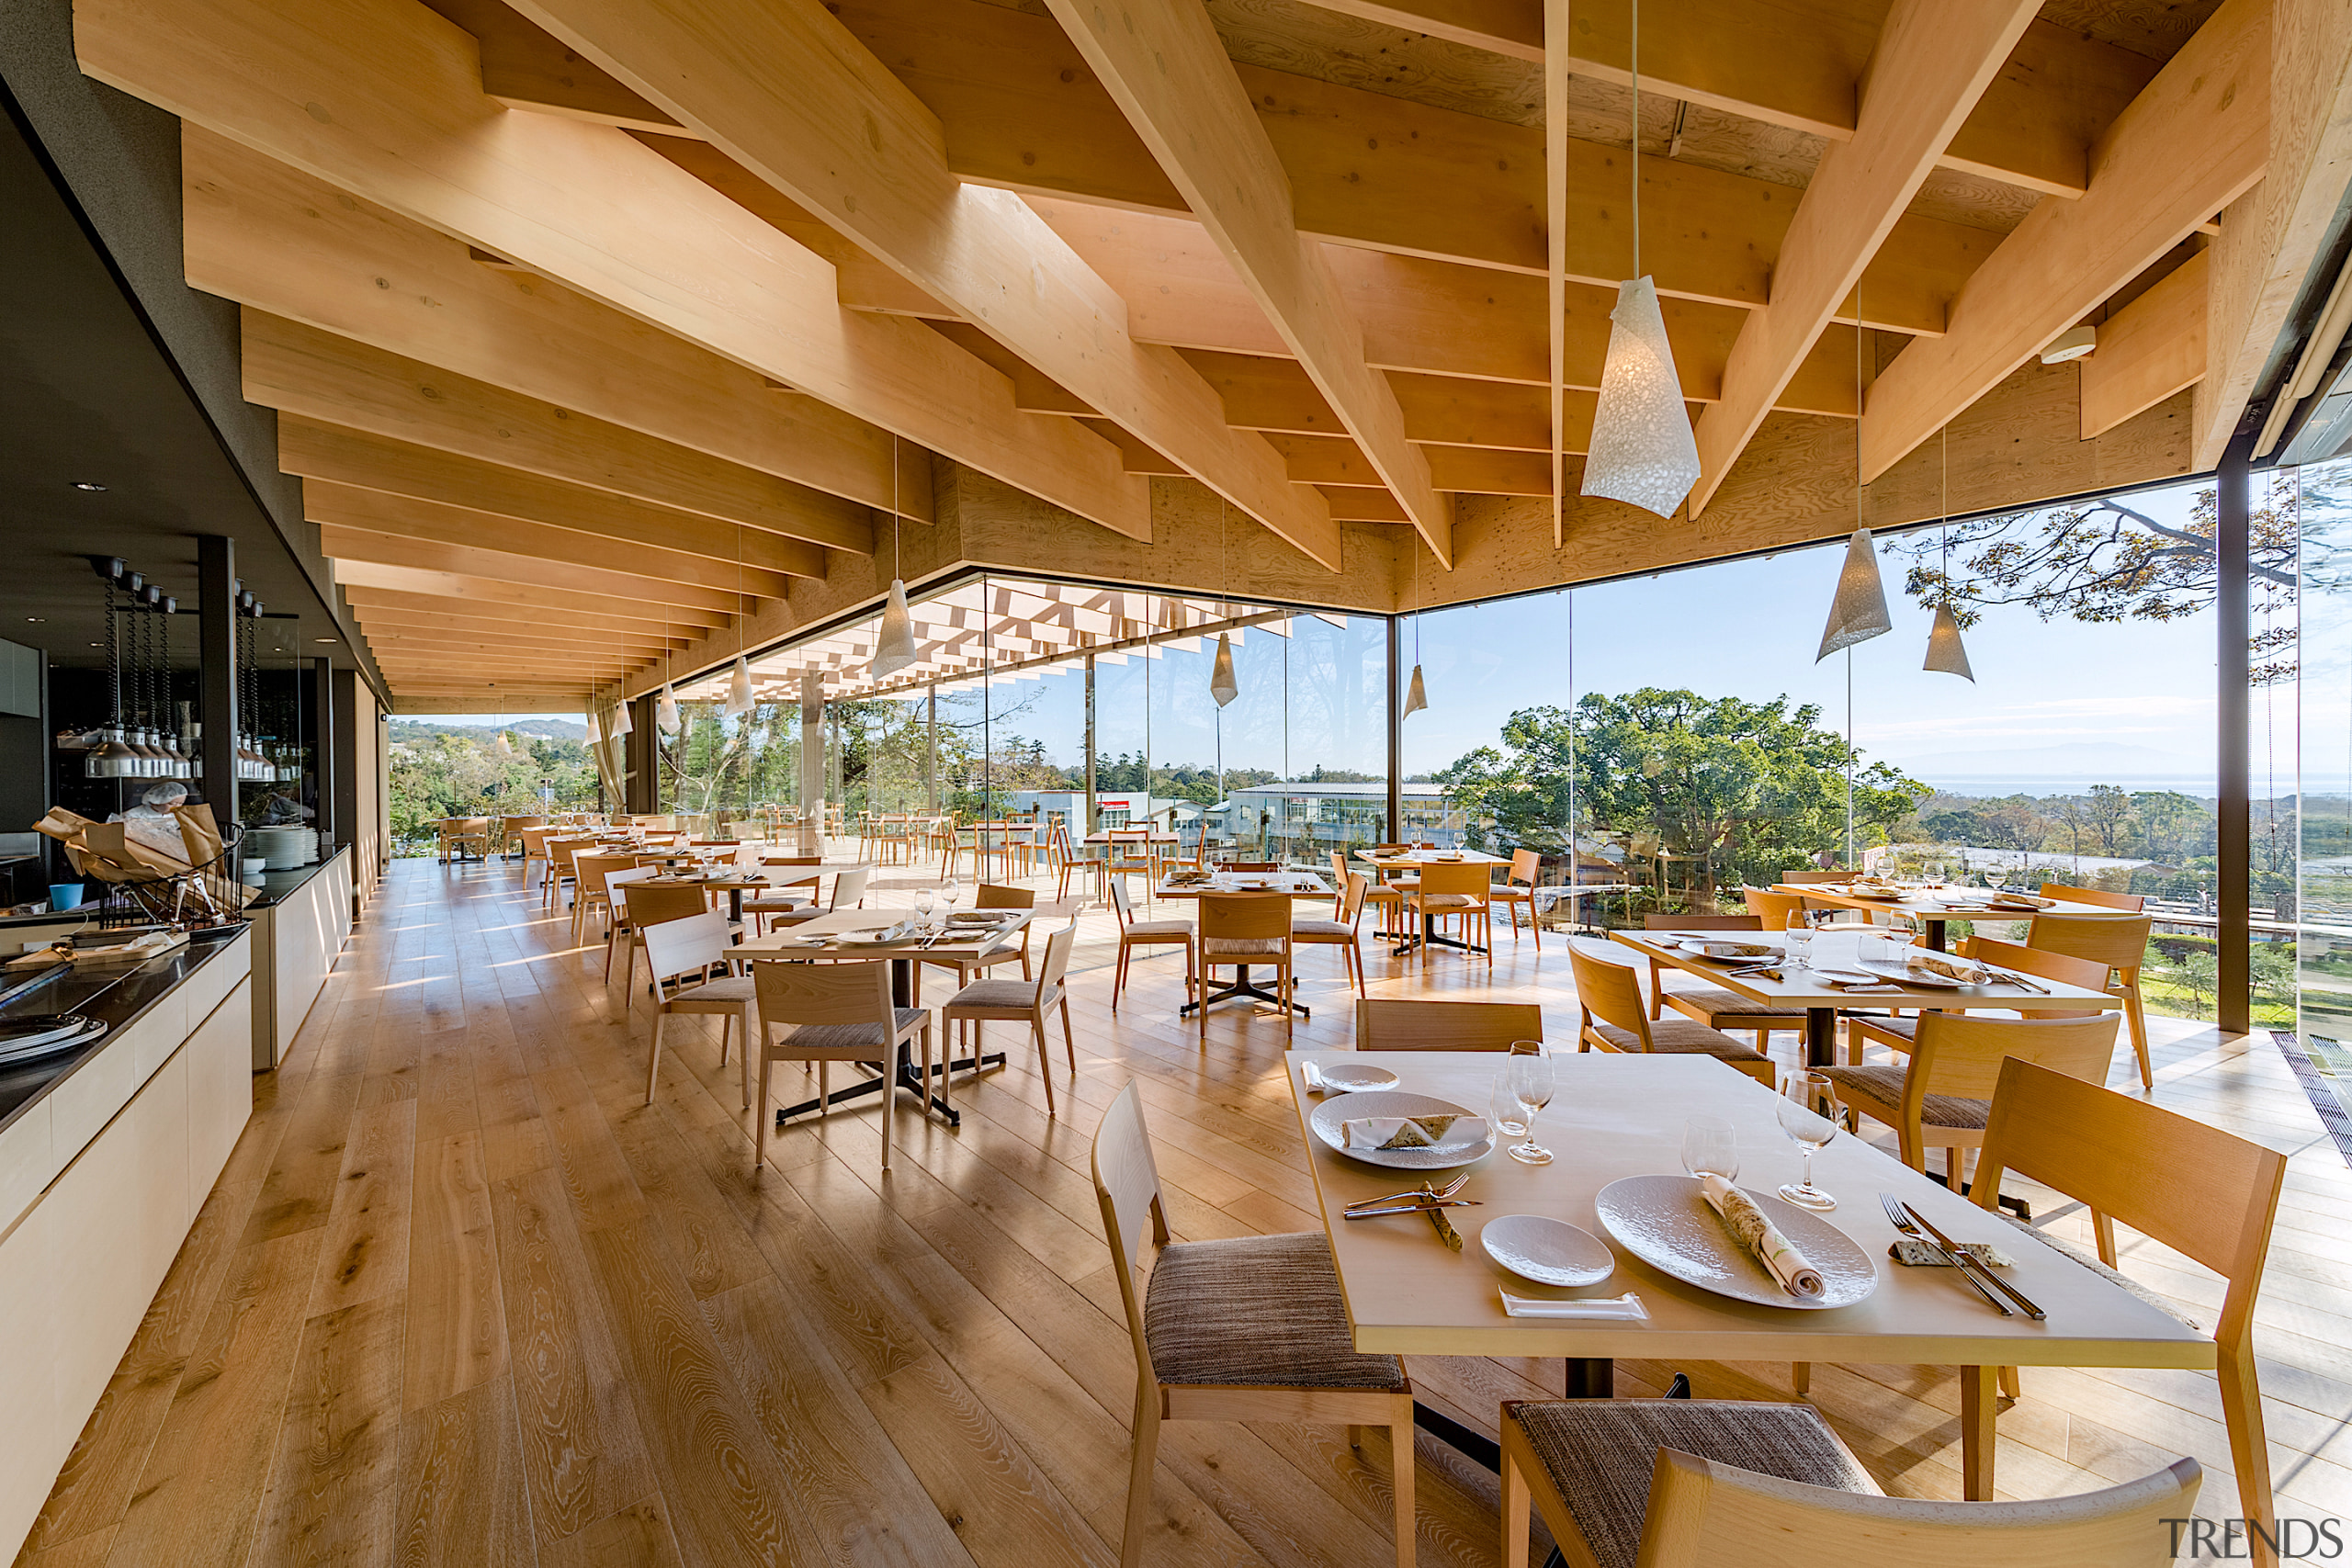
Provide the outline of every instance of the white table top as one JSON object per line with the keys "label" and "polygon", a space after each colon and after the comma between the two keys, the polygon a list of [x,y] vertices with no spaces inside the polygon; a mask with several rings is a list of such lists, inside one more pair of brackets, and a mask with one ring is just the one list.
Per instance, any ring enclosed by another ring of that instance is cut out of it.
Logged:
{"label": "white table top", "polygon": [[2140,918],[2137,913],[2088,903],[2052,899],[2047,908],[1995,908],[1986,907],[1994,889],[1940,886],[1906,889],[1902,897],[1868,897],[1853,892],[1848,884],[1775,884],[1772,892],[1800,895],[1814,902],[1859,910],[1877,910],[1930,919],[2027,920],[2038,914],[2126,919]]}
{"label": "white table top", "polygon": [[[1298,1076],[1301,1061],[1375,1063],[1398,1074],[1403,1089],[1440,1096],[1485,1115],[1500,1053],[1290,1051],[1289,1081],[1358,1350],[1410,1354],[1657,1358],[1981,1366],[2044,1365],[2211,1368],[2212,1341],[1861,1140],[1841,1135],[1815,1156],[1815,1181],[1840,1201],[1824,1219],[1851,1236],[1876,1263],[1880,1281],[1870,1299],[1838,1310],[1783,1309],[1745,1303],[1681,1282],[1645,1265],[1611,1240],[1595,1215],[1594,1195],[1612,1179],[1635,1174],[1679,1173],[1683,1119],[1693,1114],[1723,1115],[1735,1124],[1740,1154],[1738,1186],[1765,1192],[1798,1176],[1800,1151],[1778,1128],[1773,1092],[1730,1067],[1699,1057],[1555,1053],[1558,1091],[1536,1122],[1537,1138],[1558,1156],[1548,1167],[1521,1166],[1498,1148],[1477,1165],[1462,1193],[1484,1206],[1447,1211],[1465,1247],[1450,1253],[1419,1213],[1343,1222],[1344,1205],[1412,1186],[1411,1175],[1360,1163],[1325,1146],[1306,1123],[1316,1097]],[[1490,1260],[1478,1237],[1488,1220],[1520,1213],[1547,1215],[1585,1228],[1616,1253],[1617,1271],[1597,1286],[1567,1292],[1523,1281]],[[1959,1242],[1994,1240],[2017,1264],[1998,1272],[2048,1312],[2047,1323],[1997,1314],[1945,1268],[1901,1266],[1885,1256],[1896,1235],[1877,1198],[1893,1191]],[[1649,1323],[1510,1318],[1501,1309],[1500,1289],[1529,1298],[1639,1295]]]}
{"label": "white table top", "polygon": [[[1275,872],[1270,873],[1220,873],[1205,884],[1173,885],[1164,881],[1154,889],[1154,897],[1160,899],[1196,897],[1205,895],[1243,895],[1270,892],[1299,897],[1333,897],[1333,890],[1324,879],[1311,873]],[[1264,883],[1265,886],[1247,887],[1238,885],[1245,881]]]}
{"label": "white table top", "polygon": [[[2037,978],[2041,993],[2014,983],[1950,988],[1905,986],[1899,990],[1848,989],[1831,985],[1810,969],[1783,969],[1781,980],[1736,975],[1744,962],[1717,961],[1656,941],[1661,936],[1700,936],[1728,942],[1781,946],[1781,932],[1729,931],[1677,932],[1620,931],[1608,933],[1614,941],[1644,955],[1707,979],[1710,983],[1749,1000],[1781,1008],[1913,1007],[1954,1011],[1974,1009],[2040,1009],[2068,1005],[2104,1009],[2121,1007],[2120,997]],[[1835,929],[1815,934],[1810,962],[1838,968],[1854,968],[1856,940],[1884,933],[1858,925],[1850,932]]]}
{"label": "white table top", "polygon": [[957,927],[944,939],[928,946],[913,943],[888,948],[842,949],[830,944],[820,948],[804,940],[812,937],[835,937],[843,933],[870,931],[905,917],[906,911],[876,910],[845,910],[831,912],[772,931],[763,936],[748,940],[729,950],[730,956],[753,958],[828,956],[905,960],[928,957],[948,962],[981,956],[1001,945],[1035,918],[1031,910],[1009,910],[995,930],[972,930],[968,935]]}

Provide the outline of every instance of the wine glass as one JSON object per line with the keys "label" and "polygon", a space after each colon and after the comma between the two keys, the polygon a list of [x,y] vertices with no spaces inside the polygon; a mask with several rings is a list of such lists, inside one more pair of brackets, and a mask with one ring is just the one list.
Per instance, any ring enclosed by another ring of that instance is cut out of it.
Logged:
{"label": "wine glass", "polygon": [[1800,1182],[1780,1186],[1778,1195],[1801,1207],[1824,1212],[1837,1207],[1836,1198],[1812,1185],[1810,1171],[1813,1154],[1835,1139],[1843,1113],[1832,1079],[1819,1071],[1792,1072],[1777,1106],[1777,1118],[1783,1131],[1804,1152]]}
{"label": "wine glass", "polygon": [[1680,1156],[1687,1171],[1695,1178],[1713,1174],[1729,1181],[1736,1177],[1739,1165],[1735,1127],[1728,1120],[1713,1116],[1698,1116],[1686,1119]]}
{"label": "wine glass", "polygon": [[936,903],[936,895],[930,887],[917,888],[913,900],[919,922],[926,931],[933,928],[933,917]]}
{"label": "wine glass", "polygon": [[1490,1100],[1490,1122],[1498,1133],[1524,1139],[1529,1131],[1516,1098],[1509,1070],[1497,1072],[1493,1080]]}
{"label": "wine glass", "polygon": [[1805,967],[1815,933],[1811,928],[1801,919],[1792,919],[1783,931],[1784,964],[1791,969]]}
{"label": "wine glass", "polygon": [[952,918],[954,910],[960,897],[962,890],[959,880],[952,874],[946,878],[940,890],[940,897],[944,908],[943,924]]}
{"label": "wine glass", "polygon": [[1555,1156],[1534,1141],[1533,1128],[1537,1113],[1549,1102],[1555,1089],[1553,1062],[1539,1042],[1514,1042],[1504,1068],[1513,1098],[1521,1111],[1526,1131],[1525,1141],[1510,1146],[1507,1152],[1515,1159],[1532,1166],[1550,1163]]}

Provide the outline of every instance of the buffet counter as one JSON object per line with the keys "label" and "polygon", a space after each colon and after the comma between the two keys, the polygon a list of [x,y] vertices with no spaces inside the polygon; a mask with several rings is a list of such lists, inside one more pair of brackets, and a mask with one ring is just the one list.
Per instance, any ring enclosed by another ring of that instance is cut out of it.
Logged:
{"label": "buffet counter", "polygon": [[345,845],[311,865],[264,874],[262,896],[244,910],[253,926],[254,997],[251,1066],[254,1071],[272,1070],[279,1064],[322,988],[332,966],[351,932],[354,919],[353,852]]}
{"label": "buffet counter", "polygon": [[63,972],[0,1009],[0,1019],[73,1010],[106,1021],[107,1032],[87,1046],[0,1071],[0,1405],[7,1424],[0,1441],[0,1556],[13,1558],[133,1336],[251,1114],[254,933],[244,926],[197,933],[186,947],[131,969]]}

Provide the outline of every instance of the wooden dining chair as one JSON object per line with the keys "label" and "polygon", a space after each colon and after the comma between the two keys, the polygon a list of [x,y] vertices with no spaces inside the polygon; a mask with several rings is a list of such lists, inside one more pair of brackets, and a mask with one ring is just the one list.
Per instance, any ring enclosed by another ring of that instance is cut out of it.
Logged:
{"label": "wooden dining chair", "polygon": [[[710,909],[710,899],[703,888],[693,884],[637,880],[627,885],[624,899],[616,906],[616,934],[623,934],[624,989],[633,985],[634,963],[638,951],[645,947],[644,931],[649,925],[694,917]],[[739,933],[734,922],[728,922],[728,936],[731,942]],[[628,874],[616,874],[606,880],[610,890],[616,878]]]}
{"label": "wooden dining chair", "polygon": [[525,848],[523,836],[528,829],[546,826],[547,817],[537,815],[510,815],[501,818],[499,824],[500,835],[496,852],[503,859]]}
{"label": "wooden dining chair", "polygon": [[[1137,1370],[1127,1504],[1121,1544],[1120,1568],[1140,1568],[1146,1534],[1153,1517],[1152,1484],[1159,1425],[1166,1420],[1272,1421],[1348,1427],[1351,1447],[1360,1446],[1359,1427],[1387,1427],[1391,1450],[1393,1519],[1398,1568],[1414,1568],[1414,1396],[1400,1357],[1357,1352],[1328,1241],[1320,1232],[1234,1237],[1172,1244],[1136,1085],[1130,1081],[1105,1111],[1093,1143],[1091,1170]],[[1146,1287],[1136,1275],[1146,1235],[1159,1247]]]}
{"label": "wooden dining chair", "polygon": [[[1649,1016],[1654,1022],[1660,1019],[1663,1008],[1669,1007],[1710,1029],[1721,1032],[1737,1031],[1755,1033],[1757,1051],[1769,1055],[1771,1034],[1777,1032],[1804,1032],[1808,1017],[1804,1009],[1776,1008],[1744,998],[1723,987],[1702,984],[1674,990],[1667,986],[1667,968],[1654,958],[1649,962],[1650,984]],[[1645,930],[1761,931],[1764,920],[1758,915],[1700,915],[1653,913],[1645,916]]]}
{"label": "wooden dining chair", "polygon": [[[2107,965],[1978,935],[1962,941],[1958,953],[1984,964],[1996,964],[2044,980],[2088,990],[2106,990],[2109,975]],[[1918,1021],[1917,1017],[1854,1014],[1846,1018],[1849,1065],[1861,1065],[1868,1044],[1882,1044],[1901,1055],[1911,1052]],[[2111,1010],[2087,1006],[2034,1008],[2021,1005],[2010,1010],[2028,1018],[2087,1017]]]}
{"label": "wooden dining chair", "polygon": [[1578,1039],[1578,1053],[1596,1048],[1608,1052],[1708,1055],[1770,1087],[1776,1083],[1775,1072],[1770,1058],[1723,1032],[1681,1016],[1651,1021],[1636,974],[1630,966],[1594,956],[1572,940],[1569,948],[1573,978],[1581,1012]]}
{"label": "wooden dining chair", "polygon": [[637,857],[632,854],[597,853],[582,852],[573,858],[575,890],[572,909],[573,940],[576,946],[587,941],[588,919],[592,912],[601,911],[609,923],[610,899],[605,882],[610,873],[636,868]]}
{"label": "wooden dining chair", "polygon": [[547,863],[547,840],[558,831],[553,827],[542,826],[523,829],[522,834],[524,886],[526,889],[534,884],[534,865],[543,868]]}
{"label": "wooden dining chair", "polygon": [[764,918],[771,927],[777,925],[792,926],[815,919],[820,914],[837,912],[862,907],[872,873],[869,867],[852,867],[835,874],[833,890],[822,909],[813,904],[798,906],[782,912],[770,912]]}
{"label": "wooden dining chair", "polygon": [[1533,1003],[1360,998],[1355,1006],[1355,1050],[1508,1051],[1513,1043],[1544,1038],[1541,1006]]}
{"label": "wooden dining chair", "polygon": [[[1486,863],[1432,863],[1423,868],[1418,887],[1406,897],[1406,906],[1415,923],[1429,931],[1446,919],[1459,919],[1462,941],[1469,943],[1474,922],[1482,940],[1473,944],[1483,948],[1489,968],[1493,964],[1491,929],[1491,874]],[[1424,942],[1419,945],[1422,963],[1426,968],[1433,942]]]}
{"label": "wooden dining chair", "polygon": [[564,886],[575,883],[574,861],[578,853],[594,849],[597,840],[589,837],[551,838],[545,841],[549,860],[542,888],[542,908],[550,910],[560,908]]}
{"label": "wooden dining chair", "polygon": [[1945,1149],[1945,1184],[1960,1190],[1963,1151],[1982,1146],[2003,1062],[2009,1057],[2037,1062],[2065,1075],[2103,1085],[2111,1057],[2119,1021],[2111,1011],[2090,1017],[2049,1019],[1985,1018],[1951,1011],[1920,1014],[1908,1057],[1901,1064],[1832,1066],[1825,1070],[1847,1109],[1895,1129],[1904,1163],[1925,1173],[1927,1149]]}
{"label": "wooden dining chair", "polygon": [[[983,976],[995,965],[1017,961],[1022,966],[1023,982],[1031,981],[1031,926],[1023,925],[1017,942],[1003,944],[979,956],[968,958],[935,956],[919,951],[912,978],[912,999],[920,1003],[922,976],[927,965],[956,969],[959,988],[971,983],[976,976]],[[1035,907],[1036,890],[998,884],[982,884],[977,888],[973,908],[1031,910]]]}
{"label": "wooden dining chair", "polygon": [[1225,871],[1236,873],[1269,873],[1282,870],[1279,863],[1271,861],[1228,861],[1222,865]]}
{"label": "wooden dining chair", "polygon": [[[932,1026],[929,1010],[893,1006],[888,961],[872,960],[820,964],[761,959],[752,964],[758,1009],[759,1075],[755,1170],[764,1160],[765,1145],[774,1119],[768,1113],[772,1067],[778,1060],[818,1064],[820,1118],[830,1114],[829,1069],[832,1062],[877,1063],[888,1083],[880,1089],[882,1168],[889,1169],[892,1125],[899,1099],[896,1082],[910,1042],[920,1043],[922,1083],[931,1084]],[[789,1031],[780,1039],[774,1033],[779,1027]]]}
{"label": "wooden dining chair", "polygon": [[725,915],[707,909],[700,913],[640,927],[647,951],[657,1008],[650,1043],[645,1103],[653,1103],[667,1018],[674,1014],[718,1014],[721,1018],[720,1066],[727,1063],[730,1024],[742,1023],[745,1060],[742,1067],[744,1105],[750,1107],[750,1057],[756,996],[753,980],[729,973],[729,938]]}
{"label": "wooden dining chair", "polygon": [[2144,895],[2113,892],[2083,886],[2043,882],[2039,888],[2040,897],[2061,901],[2093,905],[2132,913],[2143,912],[2145,905]]}
{"label": "wooden dining chair", "polygon": [[1529,1568],[1531,1516],[1539,1512],[1567,1562],[1584,1568],[1776,1568],[1995,1563],[2149,1568],[2172,1561],[2173,1521],[2188,1517],[2201,1482],[2201,1468],[2188,1458],[2132,1482],[2061,1498],[1963,1503],[1888,1496],[1812,1406],[1747,1401],[1600,1400],[1505,1402],[1500,1408],[1502,1568]]}
{"label": "wooden dining chair", "polygon": [[[604,979],[609,985],[611,963],[616,945],[634,955],[634,936],[630,931],[626,900],[631,885],[656,875],[657,868],[633,865],[606,873],[605,881],[611,914],[608,924]],[[625,987],[630,976],[625,974]]]}
{"label": "wooden dining chair", "polygon": [[[812,908],[822,878],[820,871],[809,869],[805,875],[778,877],[775,891],[745,897],[741,908],[752,921],[754,936],[765,934],[767,920],[772,917],[792,915]],[[762,855],[761,864],[763,868],[821,868],[823,857],[811,855]]]}
{"label": "wooden dining chair", "polygon": [[1205,1043],[1208,1009],[1205,1000],[1216,968],[1263,965],[1275,969],[1286,1041],[1293,1037],[1295,1012],[1290,1004],[1294,985],[1291,896],[1278,893],[1206,894],[1200,900],[1200,925],[1196,976],[1198,1007],[1196,1013],[1201,1038]]}
{"label": "wooden dining chair", "polygon": [[2124,1011],[2143,1088],[2153,1089],[2153,1072],[2144,1007],[2139,982],[2140,971],[2145,963],[2153,916],[2124,914],[2114,916],[2038,915],[2032,919],[2026,945],[2108,965],[2114,976],[2104,988],[2124,999]]}
{"label": "wooden dining chair", "polygon": [[[1058,1008],[1072,1078],[1076,1072],[1074,1039],[1069,1013],[1065,978],[1077,928],[1075,920],[1048,935],[1035,981],[981,978],[966,983],[940,1011],[945,1032],[942,1054],[949,1065],[956,1059],[956,1025],[969,1025],[969,1056],[976,1062],[982,1053],[981,1026],[988,1021],[1027,1021],[1037,1047],[1049,1118],[1057,1115],[1046,1034],[1047,1014]],[[942,1105],[947,1104],[947,1081],[953,1071],[942,1070],[940,1095]]]}
{"label": "wooden dining chair", "polygon": [[1785,931],[1792,919],[1798,917],[1805,908],[1805,899],[1800,895],[1777,893],[1765,889],[1745,886],[1741,890],[1747,913],[1757,918],[1764,931]]}
{"label": "wooden dining chair", "polygon": [[1119,926],[1120,943],[1111,999],[1111,1010],[1116,1012],[1119,997],[1127,979],[1130,956],[1134,949],[1164,946],[1182,946],[1186,955],[1186,998],[1193,998],[1196,974],[1194,921],[1180,919],[1139,920],[1135,917],[1130,895],[1123,880],[1112,879],[1106,885]]}
{"label": "wooden dining chair", "polygon": [[454,859],[462,863],[469,845],[477,859],[488,859],[491,849],[491,819],[484,818],[445,818],[437,826],[437,858],[446,864]]}
{"label": "wooden dining chair", "polygon": [[1292,937],[1295,943],[1311,945],[1336,945],[1342,949],[1344,972],[1361,996],[1366,993],[1359,935],[1360,927],[1370,881],[1360,874],[1349,874],[1341,886],[1340,916],[1336,919],[1308,919],[1293,920]]}
{"label": "wooden dining chair", "polygon": [[1489,895],[1491,901],[1505,907],[1516,942],[1520,928],[1519,912],[1522,907],[1527,910],[1529,929],[1533,932],[1536,952],[1541,952],[1541,928],[1535,913],[1533,897],[1535,880],[1541,871],[1541,854],[1533,849],[1515,849],[1502,882],[1494,885]]}
{"label": "wooden dining chair", "polygon": [[2221,1399],[2244,1517],[2260,1526],[2269,1540],[2248,1540],[2249,1557],[2275,1567],[2278,1526],[2252,1333],[2255,1307],[2287,1168],[2287,1156],[2177,1113],[2020,1059],[2003,1062],[1972,1192],[1978,1203],[1998,1213],[2000,1179],[2010,1173],[2078,1201],[2090,1211],[2097,1250],[2093,1257],[2037,1228],[2040,1239],[2177,1317],[2184,1316],[2171,1303],[2120,1273],[2114,1226],[2118,1222],[2223,1277],[2226,1291],[2210,1326],[2215,1339]]}
{"label": "wooden dining chair", "polygon": [[1843,885],[1852,882],[1855,874],[1848,870],[1836,868],[1825,869],[1807,867],[1786,870],[1780,874],[1778,880],[1781,885],[1795,886]]}

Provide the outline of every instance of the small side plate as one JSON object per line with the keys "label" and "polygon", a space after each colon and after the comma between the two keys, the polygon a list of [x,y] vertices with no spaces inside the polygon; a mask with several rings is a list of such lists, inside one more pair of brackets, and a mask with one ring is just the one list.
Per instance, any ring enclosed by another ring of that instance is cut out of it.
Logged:
{"label": "small side plate", "polygon": [[1318,1075],[1326,1084],[1335,1089],[1351,1092],[1395,1089],[1400,1080],[1395,1073],[1373,1065],[1342,1063],[1335,1065],[1317,1064]]}
{"label": "small side plate", "polygon": [[1579,1227],[1546,1216],[1521,1214],[1498,1216],[1484,1224],[1479,1238],[1489,1256],[1506,1269],[1533,1282],[1564,1287],[1577,1287],[1598,1283],[1614,1271],[1616,1258],[1605,1244]]}

